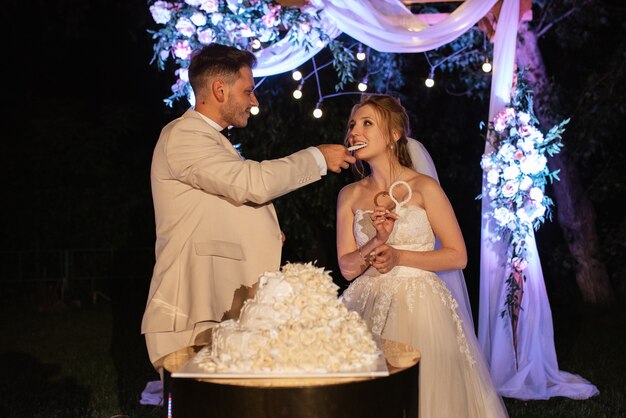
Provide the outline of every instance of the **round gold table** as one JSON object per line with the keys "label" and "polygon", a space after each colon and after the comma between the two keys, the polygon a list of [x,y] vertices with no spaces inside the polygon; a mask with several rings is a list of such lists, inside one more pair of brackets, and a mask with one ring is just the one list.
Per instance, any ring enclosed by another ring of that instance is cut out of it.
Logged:
{"label": "round gold table", "polygon": [[164,360],[165,378],[165,389],[170,398],[172,418],[357,418],[416,418],[418,409],[419,352],[404,344],[382,339],[381,344],[390,376],[376,377],[322,378],[318,377],[306,378],[217,379],[173,378],[169,375],[181,367],[198,352],[201,347],[189,347],[168,355]]}

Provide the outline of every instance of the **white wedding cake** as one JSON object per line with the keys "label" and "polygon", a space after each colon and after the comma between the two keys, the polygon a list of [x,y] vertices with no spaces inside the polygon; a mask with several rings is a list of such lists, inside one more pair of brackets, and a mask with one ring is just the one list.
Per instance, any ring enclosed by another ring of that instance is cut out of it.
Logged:
{"label": "white wedding cake", "polygon": [[255,297],[244,304],[238,320],[226,320],[214,328],[210,352],[196,357],[197,364],[209,373],[300,373],[366,372],[374,369],[379,358],[379,350],[365,323],[356,312],[349,312],[337,296],[338,286],[334,284],[328,272],[311,264],[289,263],[282,267],[281,271],[267,272],[260,277],[258,289]]}

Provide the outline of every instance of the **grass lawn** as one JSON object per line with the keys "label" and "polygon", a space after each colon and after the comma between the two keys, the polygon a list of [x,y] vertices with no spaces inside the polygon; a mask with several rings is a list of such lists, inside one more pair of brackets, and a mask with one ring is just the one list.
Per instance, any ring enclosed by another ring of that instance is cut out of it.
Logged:
{"label": "grass lawn", "polygon": [[[142,307],[133,308],[104,301],[85,303],[80,307],[44,311],[20,302],[4,301],[0,310],[2,317],[2,338],[0,350],[6,363],[1,386],[0,418],[71,417],[164,417],[162,408],[139,405],[140,394],[147,381],[159,378],[148,361],[143,338],[138,334]],[[574,313],[555,314],[555,337],[560,369],[583,376],[599,387],[600,395],[584,401],[556,397],[546,401],[528,401],[504,399],[511,417],[578,417],[609,418],[626,417],[626,363],[624,356],[626,345],[626,315],[622,309],[606,312],[582,308]]]}

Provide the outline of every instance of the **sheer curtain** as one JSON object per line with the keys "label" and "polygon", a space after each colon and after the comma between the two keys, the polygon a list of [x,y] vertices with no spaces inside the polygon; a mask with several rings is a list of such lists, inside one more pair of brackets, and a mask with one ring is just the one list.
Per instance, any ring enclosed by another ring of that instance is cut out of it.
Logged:
{"label": "sheer curtain", "polygon": [[[559,370],[554,344],[552,318],[534,235],[529,237],[529,263],[518,329],[518,346],[517,358],[514,350],[510,320],[498,316],[504,305],[504,274],[503,263],[507,248],[493,246],[488,239],[493,232],[489,219],[481,218],[482,227],[478,337],[499,393],[507,397],[523,399],[546,399],[557,395],[577,399],[584,399],[599,393],[595,386],[581,377]],[[412,14],[400,0],[311,0],[311,7],[320,8],[325,30],[333,38],[343,32],[358,41],[381,52],[400,53],[417,53],[434,49],[452,41],[472,27],[491,10],[498,0],[466,0],[443,20],[436,24],[429,26]],[[502,4],[495,35],[492,80],[489,113],[489,121],[509,102],[515,60],[515,50],[519,13],[519,0],[500,0]],[[271,75],[293,70],[314,56],[322,48],[314,47],[307,50],[301,47],[294,47],[286,40],[257,53],[259,63],[254,72],[255,77]],[[489,209],[489,202],[483,198],[482,205],[483,215]]]}

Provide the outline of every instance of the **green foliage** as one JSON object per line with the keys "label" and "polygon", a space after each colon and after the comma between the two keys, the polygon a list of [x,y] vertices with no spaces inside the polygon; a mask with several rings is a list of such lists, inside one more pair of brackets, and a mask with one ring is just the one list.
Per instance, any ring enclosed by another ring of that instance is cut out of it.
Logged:
{"label": "green foliage", "polygon": [[336,92],[344,89],[347,83],[354,82],[354,72],[356,68],[355,57],[351,50],[343,43],[333,39],[328,45],[333,55],[333,67],[335,68],[339,80],[335,87]]}
{"label": "green foliage", "polygon": [[404,60],[402,54],[382,53],[367,47],[367,51],[368,89],[373,92],[393,94],[401,89],[405,83],[404,77],[400,76]]}

